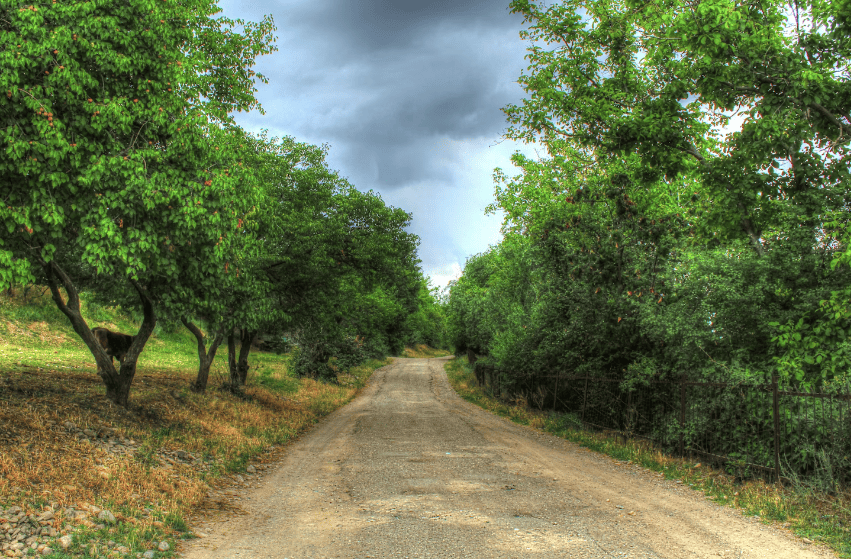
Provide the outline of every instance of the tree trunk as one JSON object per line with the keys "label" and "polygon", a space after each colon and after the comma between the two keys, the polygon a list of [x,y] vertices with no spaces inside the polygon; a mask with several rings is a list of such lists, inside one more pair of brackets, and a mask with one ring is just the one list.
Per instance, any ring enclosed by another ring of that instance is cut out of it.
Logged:
{"label": "tree trunk", "polygon": [[136,372],[136,360],[131,363],[125,360],[120,366],[117,374],[103,376],[104,382],[106,386],[106,397],[118,405],[123,407],[127,407],[129,400],[129,395],[132,382]]}
{"label": "tree trunk", "polygon": [[[97,366],[97,371],[106,386],[106,396],[115,403],[126,408],[128,403],[130,388],[136,369],[137,360],[156,324],[156,319],[152,301],[136,281],[130,280],[140,297],[143,307],[144,318],[139,331],[134,337],[133,342],[118,370],[115,369],[113,360],[96,339],[82,316],[79,295],[69,276],[65,272],[55,261],[49,262],[42,260],[42,264],[53,299],[59,309],[70,321],[73,329],[81,338],[94,356]],[[68,300],[64,300],[59,290],[60,281],[65,290]]]}
{"label": "tree trunk", "polygon": [[[238,334],[234,334],[235,329],[228,335],[228,359],[230,379],[230,384],[233,389],[244,386],[246,382],[249,368],[248,359],[251,345],[258,331],[252,331],[245,329],[238,329]],[[240,347],[238,359],[236,353],[236,336],[239,335]]]}
{"label": "tree trunk", "polygon": [[199,368],[195,382],[190,385],[190,389],[194,392],[199,393],[204,393],[208,383],[209,371],[217,350],[224,338],[224,328],[219,328],[214,339],[211,344],[209,351],[205,347],[203,334],[198,327],[184,318],[180,319],[195,337],[197,342],[197,348],[199,359]]}
{"label": "tree trunk", "polygon": [[745,232],[752,246],[759,257],[764,256],[764,248],[760,236],[757,232],[751,220],[747,216],[746,208],[740,201],[737,206],[741,212],[740,226],[743,232]]}
{"label": "tree trunk", "polygon": [[247,374],[249,369],[248,360],[250,349],[257,331],[241,330],[241,344],[237,366],[240,385],[245,386],[247,379]]}
{"label": "tree trunk", "polygon": [[477,360],[475,352],[471,349],[469,348],[468,347],[466,351],[468,359],[468,363],[471,367],[474,366]]}
{"label": "tree trunk", "polygon": [[236,363],[236,350],[234,329],[231,328],[228,335],[228,361],[229,381],[232,388],[239,385],[239,379]]}
{"label": "tree trunk", "polygon": [[121,365],[117,375],[113,379],[108,376],[104,380],[107,386],[107,396],[117,404],[126,407],[129,399],[130,387],[136,372],[137,361],[145,345],[156,325],[156,317],[151,299],[140,285],[135,280],[130,280],[140,297],[143,307],[143,321],[138,333],[134,336],[134,340]]}

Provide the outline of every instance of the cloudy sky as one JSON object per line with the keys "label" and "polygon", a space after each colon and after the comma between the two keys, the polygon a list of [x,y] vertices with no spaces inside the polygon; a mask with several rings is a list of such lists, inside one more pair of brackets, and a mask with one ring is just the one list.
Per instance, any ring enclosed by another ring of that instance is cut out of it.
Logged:
{"label": "cloudy sky", "polygon": [[516,81],[524,65],[525,44],[518,36],[523,19],[508,12],[508,0],[269,0],[262,1],[223,0],[219,3],[228,17],[259,21],[265,13],[272,13],[278,30],[278,51],[259,60],[255,70],[269,77],[269,85],[259,84],[258,97],[267,114],[236,115],[239,123],[250,132],[267,128],[272,136],[288,135],[313,144],[330,144],[329,163],[360,190],[377,190],[386,203],[413,213],[411,231],[421,237],[420,254],[423,270],[440,287],[459,274],[466,258],[499,241],[500,216],[484,216],[484,207],[493,200],[493,168],[513,169],[508,157],[516,150],[529,151],[526,147],[500,138],[507,125],[501,107],[523,98]]}

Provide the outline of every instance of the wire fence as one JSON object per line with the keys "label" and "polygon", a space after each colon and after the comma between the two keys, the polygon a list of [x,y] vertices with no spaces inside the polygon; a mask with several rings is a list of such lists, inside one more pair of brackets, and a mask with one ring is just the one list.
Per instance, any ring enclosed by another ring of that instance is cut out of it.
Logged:
{"label": "wire fence", "polygon": [[815,392],[780,386],[775,376],[760,383],[696,382],[683,377],[677,380],[646,380],[629,384],[620,379],[559,374],[539,375],[521,382],[504,375],[490,365],[476,362],[474,369],[478,382],[493,394],[504,398],[523,397],[532,405],[570,414],[586,428],[610,432],[628,438],[639,438],[652,441],[666,451],[684,456],[699,456],[705,461],[718,464],[737,477],[754,477],[807,483],[828,491],[836,491],[851,483],[851,392],[848,388],[827,392]]}

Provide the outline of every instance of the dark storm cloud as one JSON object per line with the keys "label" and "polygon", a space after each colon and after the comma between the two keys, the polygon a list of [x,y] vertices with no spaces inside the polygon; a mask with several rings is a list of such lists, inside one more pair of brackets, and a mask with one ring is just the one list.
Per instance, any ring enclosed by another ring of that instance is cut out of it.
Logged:
{"label": "dark storm cloud", "polygon": [[492,201],[493,185],[491,175],[495,166],[510,167],[508,159],[515,146],[507,142],[494,147],[507,125],[500,109],[523,98],[516,81],[525,63],[525,46],[518,36],[523,19],[508,12],[508,0],[441,0],[437,1],[393,0],[284,0],[251,3],[240,0],[223,0],[222,6],[227,17],[258,21],[271,12],[278,29],[277,52],[259,59],[256,70],[269,77],[269,85],[258,84],[258,96],[267,114],[238,114],[238,122],[248,130],[270,129],[271,135],[289,135],[306,142],[330,145],[329,164],[361,190],[378,190],[387,203],[413,213],[412,231],[421,237],[420,255],[424,271],[442,284],[458,274],[467,256],[484,250],[499,239],[499,216],[483,216],[484,208]]}
{"label": "dark storm cloud", "polygon": [[300,15],[327,35],[332,35],[361,51],[380,50],[392,48],[406,49],[424,36],[433,36],[435,30],[451,27],[460,27],[471,29],[478,27],[494,28],[511,26],[513,18],[508,17],[507,2],[488,0],[462,1],[443,0],[437,1],[422,1],[376,0],[364,2],[342,0],[337,2],[315,2]]}
{"label": "dark storm cloud", "polygon": [[259,98],[273,120],[286,118],[288,133],[309,141],[330,144],[355,184],[363,188],[393,188],[426,178],[445,179],[445,175],[415,148],[429,138],[497,138],[506,126],[500,108],[521,96],[516,80],[523,63],[524,48],[518,37],[521,19],[508,13],[507,2],[490,0],[425,2],[386,0],[347,2],[289,2],[231,5],[227,14],[258,20],[264,10],[273,13],[278,29],[279,52],[260,61],[257,69],[271,79],[269,86],[260,86]]}
{"label": "dark storm cloud", "polygon": [[508,16],[508,0],[377,0],[355,1],[351,0],[315,1],[289,0],[250,2],[236,0],[225,4],[228,16],[258,19],[264,14],[272,12],[280,30],[293,31],[301,38],[307,35],[320,39],[325,43],[345,44],[353,56],[372,51],[397,48],[405,49],[424,36],[432,36],[436,29],[451,27],[499,29],[517,28],[519,18]]}
{"label": "dark storm cloud", "polygon": [[458,138],[499,134],[505,120],[499,111],[501,105],[516,98],[498,79],[498,73],[490,62],[476,56],[459,57],[454,54],[430,53],[418,61],[416,57],[387,61],[379,75],[367,66],[360,66],[362,73],[369,73],[369,91],[350,101],[354,127],[345,127],[343,139],[350,140],[361,138],[363,133],[374,129],[378,141],[387,140],[396,141],[438,134]]}

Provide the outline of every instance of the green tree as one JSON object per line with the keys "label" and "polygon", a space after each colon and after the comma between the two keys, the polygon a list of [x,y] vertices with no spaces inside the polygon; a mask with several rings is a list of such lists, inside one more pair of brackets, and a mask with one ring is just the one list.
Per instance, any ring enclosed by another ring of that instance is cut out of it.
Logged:
{"label": "green tree", "polygon": [[428,279],[422,278],[420,282],[417,298],[417,306],[415,312],[408,314],[405,324],[405,329],[408,343],[412,345],[424,344],[434,348],[448,348],[444,305],[441,300],[438,287],[430,287]]}
{"label": "green tree", "polygon": [[[568,168],[558,160],[566,154],[574,167],[581,161],[601,185],[619,188],[648,215],[669,214],[663,218],[688,244],[663,243],[655,253],[670,259],[669,286],[678,285],[681,294],[705,282],[691,272],[704,269],[714,280],[708,292],[716,296],[713,310],[703,304],[690,307],[692,339],[697,331],[707,336],[705,324],[738,332],[739,350],[721,355],[748,355],[762,366],[777,358],[788,376],[801,380],[832,377],[846,362],[848,265],[834,255],[845,250],[844,232],[848,226],[848,137],[851,103],[845,66],[850,46],[845,3],[756,3],[750,2],[652,3],[570,0],[547,6],[534,1],[516,0],[511,9],[524,16],[529,28],[520,34],[531,40],[529,72],[519,78],[528,95],[522,104],[505,108],[511,125],[509,137],[544,142],[554,162],[541,165],[554,175]],[[625,233],[620,226],[603,222],[593,238]],[[768,261],[760,264],[741,254],[739,240],[746,241],[755,255]],[[765,338],[772,324],[779,329],[780,352]],[[736,117],[742,130],[725,135],[723,128]],[[641,203],[649,199],[677,201],[660,205],[666,212]],[[834,372],[825,377],[816,369],[826,361]],[[728,272],[735,281],[724,281],[711,270]],[[744,306],[738,297],[743,291],[751,295]],[[677,246],[677,254],[666,254],[664,248]]]}
{"label": "green tree", "polygon": [[[847,224],[845,186],[848,179],[848,134],[851,130],[851,99],[845,67],[851,47],[846,3],[805,2],[801,3],[708,1],[695,4],[676,2],[658,3],[569,0],[547,6],[528,0],[514,0],[510,9],[523,15],[530,28],[520,34],[533,42],[529,50],[530,72],[519,79],[529,95],[521,105],[505,108],[512,127],[508,136],[522,139],[561,138],[600,157],[639,157],[642,177],[647,186],[688,173],[701,183],[710,200],[704,216],[706,231],[726,237],[744,236],[758,255],[765,252],[765,236],[778,226],[806,240],[801,247],[810,252],[819,239],[824,216],[833,216]],[[724,136],[720,129],[735,113],[744,118],[741,131]]]}
{"label": "green tree", "polygon": [[[0,91],[0,118],[5,155],[0,164],[0,219],[6,232],[0,240],[0,287],[38,277],[50,286],[55,301],[93,354],[111,400],[126,406],[137,359],[156,323],[155,290],[182,275],[215,289],[210,271],[223,263],[216,242],[239,227],[238,186],[246,171],[240,166],[216,170],[216,155],[224,146],[215,139],[211,126],[229,121],[229,111],[255,108],[252,65],[256,56],[271,51],[271,19],[256,24],[214,17],[218,6],[206,1],[150,3],[133,1],[120,5],[108,2],[0,4]],[[74,279],[67,273],[71,263],[83,263],[97,275],[130,282],[139,297],[145,318],[128,354],[118,371],[94,338],[82,316]]]}
{"label": "green tree", "polygon": [[447,306],[447,329],[449,342],[457,355],[466,352],[471,363],[475,361],[477,355],[489,355],[498,320],[491,307],[492,300],[489,296],[489,284],[491,279],[498,271],[501,265],[497,249],[470,257],[465,264],[464,273],[459,279],[450,282],[449,299]]}
{"label": "green tree", "polygon": [[[337,199],[348,185],[326,163],[327,148],[299,142],[289,137],[267,140],[265,133],[256,138],[254,165],[258,170],[267,200],[264,210],[258,217],[258,238],[262,243],[262,250],[257,254],[256,269],[265,284],[269,312],[258,315],[261,320],[248,325],[244,320],[236,325],[245,330],[262,329],[266,336],[290,338],[303,329],[323,342],[315,344],[307,343],[299,355],[303,358],[310,353],[307,346],[324,347],[325,343],[336,338],[322,319],[328,312],[328,302],[338,290],[341,271],[339,247],[335,240],[338,218]],[[241,353],[247,358],[248,352]]]}
{"label": "green tree", "polygon": [[299,142],[292,138],[268,139],[264,132],[250,140],[244,163],[253,169],[256,188],[262,190],[263,201],[255,203],[258,210],[247,215],[241,235],[252,249],[246,251],[238,244],[233,256],[239,260],[240,281],[231,278],[221,322],[231,332],[237,327],[241,349],[236,357],[237,339],[231,336],[229,347],[232,385],[246,382],[248,351],[251,339],[261,330],[266,338],[299,338],[295,369],[311,376],[329,376],[328,359],[334,355],[352,362],[353,355],[343,358],[343,353],[362,355],[356,346],[364,342],[382,355],[402,341],[402,325],[415,294],[417,237],[404,231],[411,216],[400,209],[387,207],[377,194],[359,192],[326,164],[327,148]]}

